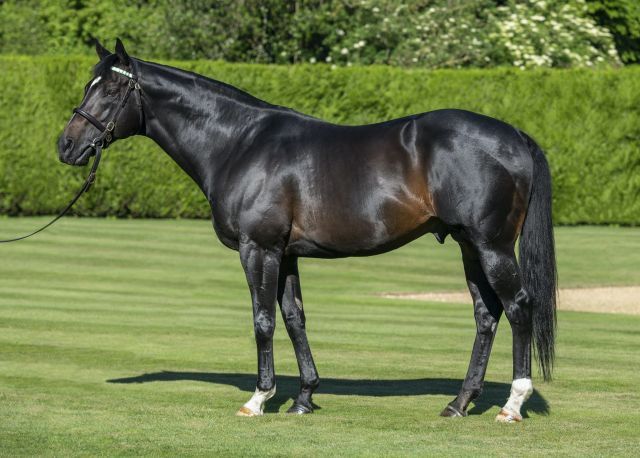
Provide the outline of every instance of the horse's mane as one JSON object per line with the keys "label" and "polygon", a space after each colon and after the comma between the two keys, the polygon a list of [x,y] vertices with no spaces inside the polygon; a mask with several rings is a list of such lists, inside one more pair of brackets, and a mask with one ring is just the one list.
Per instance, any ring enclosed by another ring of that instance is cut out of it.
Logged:
{"label": "horse's mane", "polygon": [[[198,81],[210,86],[211,90],[248,103],[262,106],[265,108],[273,108],[284,111],[293,112],[301,116],[309,118],[316,119],[311,116],[300,113],[290,108],[272,104],[256,97],[251,94],[231,85],[194,72],[153,62],[138,60],[136,61],[157,68],[162,69],[178,76],[186,76],[194,78]],[[93,68],[93,78],[104,77],[110,72],[112,66],[118,66],[119,59],[117,54],[110,54],[98,62]]]}

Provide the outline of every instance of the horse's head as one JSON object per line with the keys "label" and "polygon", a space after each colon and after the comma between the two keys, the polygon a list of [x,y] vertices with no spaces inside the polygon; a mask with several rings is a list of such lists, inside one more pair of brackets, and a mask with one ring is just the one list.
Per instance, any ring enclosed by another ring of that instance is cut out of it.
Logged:
{"label": "horse's head", "polygon": [[143,123],[140,94],[134,69],[135,64],[125,51],[122,42],[118,39],[116,43],[115,53],[111,53],[96,41],[96,50],[101,61],[95,66],[93,78],[86,85],[83,99],[71,118],[58,141],[59,158],[62,162],[73,165],[86,165],[95,151],[94,147],[99,141],[105,147],[116,139],[128,137],[139,132]]}

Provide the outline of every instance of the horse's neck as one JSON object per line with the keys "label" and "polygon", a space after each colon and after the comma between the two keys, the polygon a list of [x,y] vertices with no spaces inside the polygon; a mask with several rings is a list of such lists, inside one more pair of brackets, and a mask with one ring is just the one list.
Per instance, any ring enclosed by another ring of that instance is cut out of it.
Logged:
{"label": "horse's neck", "polygon": [[197,183],[210,201],[213,199],[213,183],[219,167],[227,163],[229,156],[234,154],[241,142],[246,139],[246,133],[257,120],[261,118],[270,105],[226,85],[175,69],[151,63],[138,62],[143,98],[143,109],[145,117],[145,135],[153,140],[170,155],[175,162]]}

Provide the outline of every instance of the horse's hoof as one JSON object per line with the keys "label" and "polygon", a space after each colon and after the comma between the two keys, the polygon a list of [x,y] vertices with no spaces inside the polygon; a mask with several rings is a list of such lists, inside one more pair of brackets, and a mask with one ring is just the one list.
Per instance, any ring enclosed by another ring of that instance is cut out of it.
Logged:
{"label": "horse's hoof", "polygon": [[287,414],[299,414],[297,415],[309,414],[313,413],[313,412],[312,408],[299,404],[294,404],[287,410]]}
{"label": "horse's hoof", "polygon": [[447,405],[444,409],[440,414],[440,416],[445,417],[464,417],[468,416],[466,411],[462,411],[462,412],[450,405]]}
{"label": "horse's hoof", "polygon": [[245,406],[243,406],[237,411],[236,416],[244,417],[248,417],[261,416],[262,414],[263,413],[258,413]]}
{"label": "horse's hoof", "polygon": [[501,409],[501,410],[495,419],[496,422],[509,423],[521,422],[522,420],[522,416],[518,414],[514,413],[511,412],[505,409]]}

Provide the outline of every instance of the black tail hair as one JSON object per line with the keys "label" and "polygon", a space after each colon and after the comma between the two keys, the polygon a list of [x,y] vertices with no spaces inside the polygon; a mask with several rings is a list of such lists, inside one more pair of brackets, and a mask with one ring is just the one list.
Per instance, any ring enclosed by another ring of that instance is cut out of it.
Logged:
{"label": "black tail hair", "polygon": [[551,380],[555,351],[554,347],[557,324],[556,313],[557,275],[552,218],[552,195],[551,178],[548,163],[542,150],[530,137],[525,134],[533,160],[533,172],[532,189],[528,209],[520,237],[519,248],[519,259],[524,287],[531,299],[533,314],[533,334],[534,352],[545,381]]}

